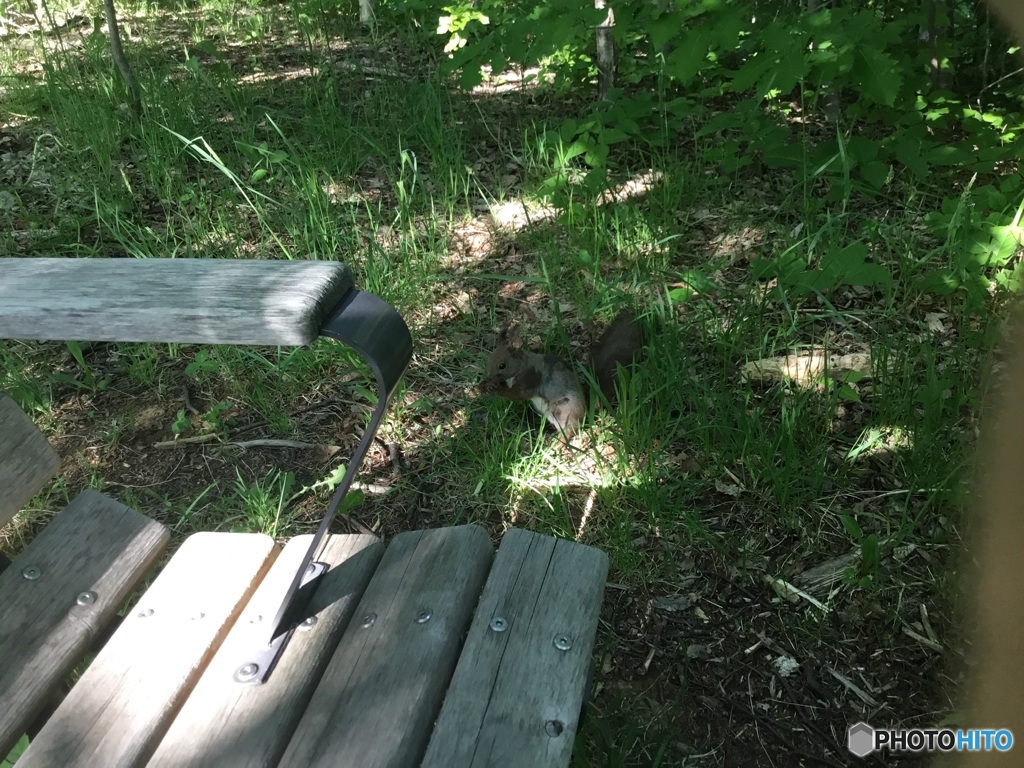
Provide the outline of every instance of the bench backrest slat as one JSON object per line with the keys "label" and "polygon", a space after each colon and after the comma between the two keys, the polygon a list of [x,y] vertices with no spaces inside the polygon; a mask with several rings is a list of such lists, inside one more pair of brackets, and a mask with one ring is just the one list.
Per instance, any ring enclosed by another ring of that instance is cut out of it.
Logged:
{"label": "bench backrest slat", "polygon": [[0,338],[47,340],[72,340],[277,345],[306,345],[316,338],[325,316],[353,286],[352,274],[345,265],[333,262],[201,259],[74,258],[0,258]]}
{"label": "bench backrest slat", "polygon": [[28,417],[8,395],[0,392],[0,527],[8,523],[26,502],[55,476],[60,466],[58,455]]}
{"label": "bench backrest slat", "polygon": [[200,533],[189,537],[123,622],[19,760],[19,768],[63,766],[133,766],[145,763],[209,660],[211,648],[215,648],[271,564],[276,547],[270,537],[260,534]]}
{"label": "bench backrest slat", "polygon": [[367,535],[337,535],[329,537],[315,560],[331,565],[314,595],[308,610],[317,620],[312,627],[295,632],[268,681],[261,685],[240,684],[233,679],[234,673],[266,636],[265,624],[272,618],[313,536],[305,535],[291,539],[275,562],[166,734],[147,768],[204,768],[223,765],[235,768],[276,767],[293,732],[383,552],[385,547],[376,537]]}
{"label": "bench backrest slat", "polygon": [[[85,490],[39,534],[0,576],[0,690],[3,694],[3,704],[0,708],[0,754],[5,754],[60,685],[156,561],[168,542],[169,534],[164,526],[94,491]],[[61,760],[48,765],[63,765]]]}
{"label": "bench backrest slat", "polygon": [[280,764],[292,766],[350,766],[354,768],[411,768],[418,765],[458,656],[459,649],[493,556],[488,536],[478,525],[401,533],[391,542],[311,700]]}

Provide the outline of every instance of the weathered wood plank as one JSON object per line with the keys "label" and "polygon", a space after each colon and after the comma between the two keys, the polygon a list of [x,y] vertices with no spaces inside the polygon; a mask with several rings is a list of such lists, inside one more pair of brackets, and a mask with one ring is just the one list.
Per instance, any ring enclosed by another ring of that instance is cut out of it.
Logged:
{"label": "weathered wood plank", "polygon": [[77,662],[82,659],[94,638],[113,617],[158,558],[170,536],[164,526],[94,491],[83,491],[29,545],[0,577],[0,718],[0,754],[6,754]]}
{"label": "weathered wood plank", "polygon": [[58,455],[28,417],[9,396],[0,391],[0,528],[10,521],[23,505],[51,479],[55,476],[60,466]]}
{"label": "weathered wood plank", "polygon": [[390,544],[301,721],[282,760],[282,766],[325,766],[363,768],[417,766],[456,661],[458,651],[493,555],[487,535],[477,525],[452,528],[399,534]]}
{"label": "weathered wood plank", "polygon": [[237,768],[276,766],[383,552],[384,547],[375,536],[339,535],[329,537],[322,553],[316,559],[332,566],[315,592],[308,611],[317,621],[312,627],[295,632],[268,681],[259,686],[234,682],[233,673],[267,634],[266,622],[271,620],[313,536],[292,538],[275,562],[162,741],[147,768],[202,768],[227,765]]}
{"label": "weathered wood plank", "polygon": [[63,766],[139,766],[145,763],[234,619],[269,567],[276,550],[272,538],[259,534],[199,533],[188,538],[101,651],[19,761],[19,768]]}
{"label": "weathered wood plank", "polygon": [[352,273],[343,264],[331,262],[272,261],[206,259],[60,258],[1,258],[0,271],[0,338],[51,340],[82,339],[97,341],[175,342],[230,344],[303,345],[315,340],[323,318],[353,286]]}
{"label": "weathered wood plank", "polygon": [[423,768],[526,768],[568,766],[588,677],[608,566],[607,555],[594,548],[514,528],[506,534],[498,552],[422,764]]}

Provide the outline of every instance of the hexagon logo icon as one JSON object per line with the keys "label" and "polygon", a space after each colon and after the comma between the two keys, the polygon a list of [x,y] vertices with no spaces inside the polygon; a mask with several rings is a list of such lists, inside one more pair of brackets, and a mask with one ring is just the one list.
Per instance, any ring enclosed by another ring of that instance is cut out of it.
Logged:
{"label": "hexagon logo icon", "polygon": [[874,751],[874,728],[863,722],[859,722],[852,725],[848,728],[848,748],[851,753],[858,757],[865,757]]}

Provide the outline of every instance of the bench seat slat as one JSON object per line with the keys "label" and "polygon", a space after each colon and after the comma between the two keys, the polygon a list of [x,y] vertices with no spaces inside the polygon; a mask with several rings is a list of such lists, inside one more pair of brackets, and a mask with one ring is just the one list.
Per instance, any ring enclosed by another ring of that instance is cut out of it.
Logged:
{"label": "bench seat slat", "polygon": [[0,577],[0,698],[0,754],[5,754],[57,688],[86,653],[92,641],[111,620],[165,548],[170,534],[162,525],[95,491],[85,490],[39,534]]}
{"label": "bench seat slat", "polygon": [[404,768],[418,765],[457,658],[460,646],[492,559],[492,548],[487,534],[477,525],[402,533],[391,542],[348,627],[282,759],[282,766],[323,766],[361,768]]}
{"label": "bench seat slat", "polygon": [[[594,548],[518,529],[507,531],[496,557],[423,762],[423,768],[529,768],[568,765],[586,689],[608,565],[607,555]],[[499,619],[500,632],[491,627],[494,620]]]}
{"label": "bench seat slat", "polygon": [[0,258],[0,338],[47,340],[85,339],[95,341],[161,342],[275,345],[306,345],[316,338],[325,316],[355,284],[347,266],[334,262],[201,259],[68,258]]}
{"label": "bench seat slat", "polygon": [[55,476],[60,466],[59,456],[27,415],[23,413],[14,400],[0,391],[0,528],[9,522],[25,503]]}
{"label": "bench seat slat", "polygon": [[272,539],[262,534],[198,533],[188,538],[101,651],[20,759],[19,768],[66,766],[139,766],[145,763],[238,612],[267,571],[277,550]]}
{"label": "bench seat slat", "polygon": [[305,534],[289,541],[243,612],[159,746],[147,768],[178,768],[228,765],[239,768],[276,766],[352,614],[385,548],[376,537],[365,535],[331,535],[316,560],[332,565],[314,594],[308,613],[317,618],[313,627],[295,632],[268,681],[261,685],[239,684],[232,675],[261,640],[265,640],[267,628],[313,537]]}

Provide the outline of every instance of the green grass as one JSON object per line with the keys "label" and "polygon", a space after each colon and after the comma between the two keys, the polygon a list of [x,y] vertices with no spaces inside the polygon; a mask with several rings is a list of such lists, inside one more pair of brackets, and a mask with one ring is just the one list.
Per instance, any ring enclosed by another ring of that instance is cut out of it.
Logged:
{"label": "green grass", "polygon": [[[46,80],[12,75],[23,63],[10,52],[2,64],[11,112],[23,115],[24,171],[12,186],[17,215],[2,213],[0,249],[17,255],[333,259],[348,261],[364,286],[398,307],[413,328],[417,355],[380,434],[401,445],[410,469],[399,473],[372,456],[363,478],[393,487],[350,510],[365,526],[391,534],[403,528],[478,522],[497,532],[510,523],[599,545],[611,557],[613,582],[633,591],[674,589],[690,570],[679,555],[724,572],[790,573],[876,540],[949,552],[955,545],[986,355],[994,342],[995,314],[924,283],[924,264],[951,259],[950,248],[918,224],[939,202],[935,190],[902,177],[873,200],[846,186],[837,203],[822,200],[815,168],[748,175],[719,172],[713,137],[683,134],[671,148],[631,148],[615,166],[617,183],[654,168],[660,178],[636,196],[606,206],[577,189],[552,218],[535,214],[520,231],[491,231],[482,204],[522,200],[535,208],[545,179],[581,170],[548,131],[561,119],[544,100],[472,97],[454,91],[398,45],[367,46],[346,23],[304,7],[275,13],[219,1],[189,19],[189,34],[158,24],[128,48],[144,87],[148,117],[135,125],[124,108],[124,91],[100,38],[44,57]],[[355,356],[325,342],[300,350],[124,344],[91,347],[0,342],[0,386],[29,410],[69,458],[63,482],[40,498],[0,542],[14,549],[75,490],[87,485],[103,489],[170,524],[179,538],[198,530],[251,530],[283,537],[310,530],[330,493],[326,480],[349,453],[369,411],[366,372]],[[538,433],[521,406],[480,397],[475,389],[493,331],[510,318],[523,322],[537,344],[583,359],[590,337],[626,302],[643,308],[652,343],[617,412],[595,412],[580,447],[570,452]],[[613,663],[577,747],[579,766],[680,764],[674,719],[692,703],[685,683],[656,698],[621,680]],[[909,587],[949,626],[952,590],[940,576],[925,586],[889,558],[881,565],[866,558],[827,600],[843,611],[878,605],[873,632],[889,643],[907,619],[901,596]],[[861,289],[843,284],[798,296],[754,275],[752,261],[790,252],[807,265],[851,243],[866,243],[894,277],[889,285]],[[847,386],[748,381],[740,373],[747,362],[813,349],[865,352],[875,361],[875,375]],[[335,454],[236,449],[221,443],[257,435],[337,446]],[[813,646],[833,631],[793,607],[793,641]],[[601,631],[601,652],[612,658],[629,645],[610,618]],[[152,443],[213,433],[216,441],[155,450]],[[244,54],[210,42],[214,34],[250,44]],[[330,39],[339,40],[332,67],[321,67]],[[695,272],[706,281],[690,296]]]}

